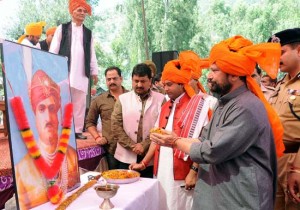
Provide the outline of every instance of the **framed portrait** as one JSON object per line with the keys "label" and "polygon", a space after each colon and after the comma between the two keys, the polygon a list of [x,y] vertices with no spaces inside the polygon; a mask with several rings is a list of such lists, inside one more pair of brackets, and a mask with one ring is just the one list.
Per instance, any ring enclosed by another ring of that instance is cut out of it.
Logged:
{"label": "framed portrait", "polygon": [[72,113],[72,108],[68,75],[67,58],[36,49],[32,48],[8,41],[3,41],[1,49],[2,53],[4,88],[8,122],[9,138],[10,145],[17,204],[18,209],[29,209],[50,201],[54,204],[59,203],[66,193],[76,188],[80,185],[80,178]]}

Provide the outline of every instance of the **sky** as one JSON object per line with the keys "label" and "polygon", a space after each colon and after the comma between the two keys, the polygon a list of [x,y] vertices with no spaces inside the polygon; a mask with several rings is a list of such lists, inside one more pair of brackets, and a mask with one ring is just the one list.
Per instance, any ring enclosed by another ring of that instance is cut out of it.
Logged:
{"label": "sky", "polygon": [[3,24],[2,21],[8,21],[6,20],[10,17],[13,17],[14,15],[13,11],[16,11],[17,9],[17,4],[19,0],[0,0],[0,12],[1,16],[0,23],[0,38],[4,38],[5,32],[5,28],[3,28]]}

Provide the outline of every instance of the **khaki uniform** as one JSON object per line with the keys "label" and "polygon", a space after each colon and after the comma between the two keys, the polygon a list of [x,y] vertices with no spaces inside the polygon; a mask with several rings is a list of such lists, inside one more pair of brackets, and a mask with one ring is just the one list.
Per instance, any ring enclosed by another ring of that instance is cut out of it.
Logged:
{"label": "khaki uniform", "polygon": [[[284,128],[284,132],[283,141],[295,141],[300,142],[300,122],[292,113],[289,107],[288,102],[292,102],[294,112],[300,117],[300,71],[295,77],[289,80],[288,75],[285,76],[283,80],[279,82],[279,83],[276,87],[274,92],[269,101],[279,116]],[[291,94],[292,90],[296,90],[299,91]]]}
{"label": "khaki uniform", "polygon": [[[293,163],[296,155],[298,146],[296,144],[298,141],[300,146],[300,120],[293,115],[289,106],[289,102],[290,102],[295,113],[300,117],[300,71],[294,78],[290,79],[288,75],[285,76],[283,80],[280,81],[276,87],[274,92],[270,98],[269,101],[272,106],[275,110],[279,116],[283,126],[284,130],[283,140],[286,146],[286,150],[284,155],[278,159],[278,175],[277,188],[275,208],[276,210],[283,209],[300,209],[300,204],[296,205],[292,201],[288,199],[286,192],[287,188],[287,173],[289,169]],[[291,146],[288,147],[288,145],[293,145]]]}

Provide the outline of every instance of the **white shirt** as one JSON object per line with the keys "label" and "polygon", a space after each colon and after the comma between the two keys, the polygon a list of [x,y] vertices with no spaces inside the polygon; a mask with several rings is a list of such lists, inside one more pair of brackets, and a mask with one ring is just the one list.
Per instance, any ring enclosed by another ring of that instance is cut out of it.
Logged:
{"label": "white shirt", "polygon": [[[78,26],[72,21],[72,31],[71,50],[70,73],[70,86],[74,88],[82,91],[87,93],[88,85],[88,79],[85,74],[84,54],[83,41],[83,25]],[[62,37],[62,25],[59,25],[55,32],[54,37],[53,37],[49,51],[53,53],[58,54],[60,48],[60,44]],[[91,71],[91,75],[98,75],[98,69],[97,62],[94,45],[92,36],[91,43],[91,60],[90,65]]]}
{"label": "white shirt", "polygon": [[24,38],[21,43],[21,44],[31,47],[39,49],[41,49],[39,41],[36,45],[34,45],[26,38]]}

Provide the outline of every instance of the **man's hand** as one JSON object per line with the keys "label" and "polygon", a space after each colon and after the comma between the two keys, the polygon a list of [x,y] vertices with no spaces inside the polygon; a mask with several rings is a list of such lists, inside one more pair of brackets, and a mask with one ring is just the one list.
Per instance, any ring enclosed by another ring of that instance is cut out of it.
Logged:
{"label": "man's hand", "polygon": [[164,134],[155,133],[151,133],[150,136],[150,140],[155,143],[163,146],[172,147],[174,143],[174,141],[177,137],[177,135],[173,132],[168,132],[164,130]]}
{"label": "man's hand", "polygon": [[106,138],[101,135],[98,135],[100,136],[95,139],[96,143],[102,146],[107,144],[108,142]]}
{"label": "man's hand", "polygon": [[300,203],[299,193],[300,187],[300,173],[296,172],[289,172],[288,176],[287,185],[287,193],[289,197],[293,202],[297,204]]}
{"label": "man's hand", "polygon": [[96,75],[92,75],[93,85],[96,85],[98,82],[98,76]]}
{"label": "man's hand", "polygon": [[132,151],[138,155],[142,155],[144,153],[144,149],[142,145],[143,144],[138,143],[131,146],[132,147]]}
{"label": "man's hand", "polygon": [[132,170],[138,170],[138,171],[146,169],[145,168],[145,166],[141,163],[132,163],[131,165],[130,163],[129,169]]}
{"label": "man's hand", "polygon": [[194,171],[192,170],[191,169],[185,179],[185,188],[186,190],[190,190],[194,189],[195,185],[196,185],[197,177],[197,173]]}

